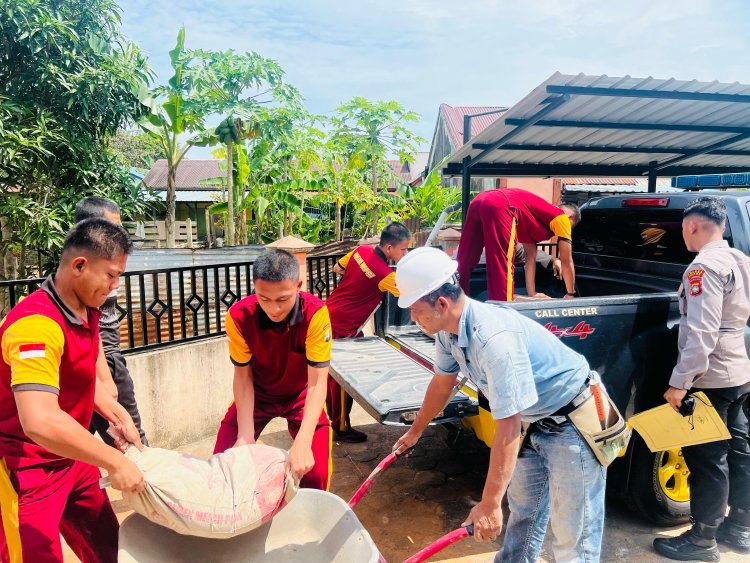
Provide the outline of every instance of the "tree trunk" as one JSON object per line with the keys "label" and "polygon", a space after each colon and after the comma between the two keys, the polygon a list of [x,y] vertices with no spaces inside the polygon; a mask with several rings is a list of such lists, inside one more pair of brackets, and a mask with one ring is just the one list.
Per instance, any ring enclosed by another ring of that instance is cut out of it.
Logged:
{"label": "tree trunk", "polygon": [[172,166],[168,161],[167,192],[167,197],[166,204],[167,204],[165,225],[166,229],[166,248],[175,248],[176,244],[175,231],[176,197],[176,166]]}
{"label": "tree trunk", "polygon": [[12,236],[12,231],[9,220],[4,217],[0,217],[0,241],[6,242],[3,257],[2,269],[3,279],[14,279],[13,277],[15,273],[14,269],[14,256],[10,244]]}
{"label": "tree trunk", "polygon": [[235,215],[234,204],[233,181],[233,143],[230,139],[227,143],[226,168],[227,176],[226,180],[227,190],[227,199],[229,219],[227,225],[227,241],[229,246],[235,246]]}
{"label": "tree trunk", "polygon": [[[378,185],[377,170],[376,163],[373,157],[371,161],[372,181],[373,192],[377,197],[378,191]],[[373,232],[378,232],[378,204],[376,203],[373,213]]]}
{"label": "tree trunk", "polygon": [[[299,221],[299,226],[298,233],[302,233],[303,223],[304,208],[305,198],[305,188],[306,182],[303,182],[303,188],[301,196],[301,201]],[[293,228],[289,229],[292,233],[294,232]],[[292,223],[293,225],[293,218]]]}
{"label": "tree trunk", "polygon": [[246,209],[242,209],[240,213],[240,219],[241,241],[243,245],[248,245],[248,241],[247,218],[247,214]]}
{"label": "tree trunk", "polygon": [[335,237],[336,241],[342,241],[341,230],[341,212],[342,206],[339,200],[336,201],[335,224]]}

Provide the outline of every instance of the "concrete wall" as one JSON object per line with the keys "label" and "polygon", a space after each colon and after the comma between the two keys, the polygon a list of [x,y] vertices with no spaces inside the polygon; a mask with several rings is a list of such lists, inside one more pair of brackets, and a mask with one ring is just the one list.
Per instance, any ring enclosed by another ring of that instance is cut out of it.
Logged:
{"label": "concrete wall", "polygon": [[223,336],[154,351],[130,354],[126,356],[129,369],[134,381],[137,400],[143,426],[151,445],[157,447],[172,448],[216,434],[220,423],[232,399],[233,366],[229,361],[227,339]]}

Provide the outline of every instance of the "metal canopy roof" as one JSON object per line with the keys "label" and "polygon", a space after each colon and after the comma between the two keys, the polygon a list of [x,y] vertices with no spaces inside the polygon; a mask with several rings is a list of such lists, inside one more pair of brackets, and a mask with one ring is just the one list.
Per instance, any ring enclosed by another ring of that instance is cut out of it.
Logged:
{"label": "metal canopy roof", "polygon": [[476,137],[452,155],[444,170],[445,175],[486,176],[630,176],[649,175],[651,181],[657,176],[742,172],[750,169],[750,85],[668,79],[572,75],[555,73]]}

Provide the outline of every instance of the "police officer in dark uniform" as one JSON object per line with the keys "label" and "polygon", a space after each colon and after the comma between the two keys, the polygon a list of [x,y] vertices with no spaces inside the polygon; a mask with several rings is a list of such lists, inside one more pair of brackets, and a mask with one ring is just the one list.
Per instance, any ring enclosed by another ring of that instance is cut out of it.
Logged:
{"label": "police officer in dark uniform", "polygon": [[[679,291],[680,320],[679,333],[679,356],[664,398],[677,410],[689,391],[703,391],[726,423],[732,439],[682,448],[691,476],[691,529],[676,538],[656,538],[653,547],[660,555],[677,560],[720,561],[717,540],[740,552],[750,552],[750,444],[748,440],[748,418],[744,407],[750,395],[750,365],[743,334],[750,314],[750,257],[730,247],[723,237],[726,220],[726,208],[722,199],[715,197],[700,197],[687,206],[683,216],[683,236],[688,250],[699,253],[685,271]],[[728,505],[732,509],[725,519]]]}

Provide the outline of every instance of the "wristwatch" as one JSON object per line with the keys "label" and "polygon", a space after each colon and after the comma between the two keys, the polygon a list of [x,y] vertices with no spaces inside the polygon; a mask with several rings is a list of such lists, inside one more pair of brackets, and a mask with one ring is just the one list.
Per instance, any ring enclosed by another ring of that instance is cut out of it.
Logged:
{"label": "wristwatch", "polygon": [[567,296],[576,297],[578,296],[578,292],[576,291],[572,291],[574,292],[567,292],[566,294]]}

